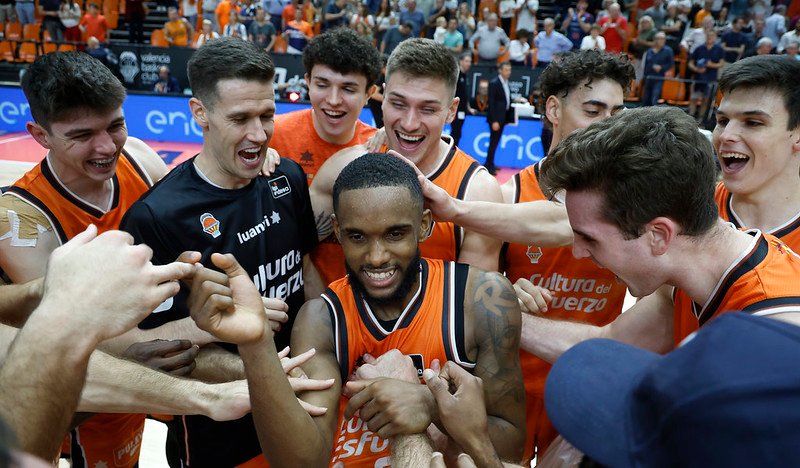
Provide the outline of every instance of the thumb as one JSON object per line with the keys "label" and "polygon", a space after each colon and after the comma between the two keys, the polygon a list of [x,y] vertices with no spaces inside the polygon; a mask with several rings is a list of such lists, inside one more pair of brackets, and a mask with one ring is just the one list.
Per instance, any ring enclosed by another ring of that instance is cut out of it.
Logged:
{"label": "thumb", "polygon": [[431,369],[426,369],[423,373],[423,379],[437,402],[446,395],[450,395],[448,383],[435,372]]}
{"label": "thumb", "polygon": [[240,276],[248,277],[247,273],[232,254],[224,254],[214,253],[211,257],[211,263],[221,269],[227,274],[229,278],[234,278]]}
{"label": "thumb", "polygon": [[92,240],[97,237],[98,233],[97,228],[94,224],[90,224],[84,231],[78,234],[72,238],[63,246],[62,251],[70,251],[75,248],[86,244]]}
{"label": "thumb", "polygon": [[377,363],[377,359],[369,353],[365,353],[363,356],[363,360],[365,364],[369,364],[374,365]]}
{"label": "thumb", "polygon": [[348,381],[345,385],[348,391],[349,391],[353,394],[358,393],[370,385],[374,381],[370,380],[360,380],[356,381]]}

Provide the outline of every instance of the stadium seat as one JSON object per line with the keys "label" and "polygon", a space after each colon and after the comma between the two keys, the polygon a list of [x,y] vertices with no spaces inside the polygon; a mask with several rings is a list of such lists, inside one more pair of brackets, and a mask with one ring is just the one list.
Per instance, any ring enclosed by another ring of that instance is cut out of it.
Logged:
{"label": "stadium seat", "polygon": [[154,29],[151,34],[151,45],[154,47],[161,47],[165,48],[169,45],[165,38],[164,33],[162,29]]}
{"label": "stadium seat", "polygon": [[109,29],[117,29],[118,26],[119,16],[118,12],[113,11],[111,12],[110,12],[105,15],[107,23]]}
{"label": "stadium seat", "polygon": [[25,62],[30,63],[34,62],[38,54],[38,47],[36,42],[24,42],[20,44],[18,52],[18,62]]}
{"label": "stadium seat", "polygon": [[0,41],[0,60],[8,62],[14,62],[15,60],[14,49],[15,51],[15,44],[6,40],[2,40],[4,41]]}
{"label": "stadium seat", "polygon": [[63,52],[74,51],[78,50],[77,49],[76,45],[72,44],[60,44],[58,47],[58,51]]}
{"label": "stadium seat", "polygon": [[21,23],[17,22],[7,23],[5,31],[5,40],[20,40],[22,37],[22,27]]}
{"label": "stadium seat", "polygon": [[43,54],[47,54],[52,52],[56,52],[58,50],[58,46],[56,43],[52,42],[44,42],[42,45],[42,52]]}
{"label": "stadium seat", "polygon": [[684,98],[686,98],[686,84],[682,81],[666,79],[662,88],[662,93],[661,97],[666,104],[680,106],[687,106],[690,102]]}
{"label": "stadium seat", "polygon": [[41,23],[30,23],[23,26],[23,40],[31,40],[36,41],[40,40],[41,34]]}

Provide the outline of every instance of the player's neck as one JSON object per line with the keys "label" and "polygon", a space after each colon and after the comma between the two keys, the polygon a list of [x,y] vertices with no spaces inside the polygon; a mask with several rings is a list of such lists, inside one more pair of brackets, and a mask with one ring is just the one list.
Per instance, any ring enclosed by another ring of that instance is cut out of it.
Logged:
{"label": "player's neck", "polygon": [[232,190],[241,188],[247,186],[253,179],[242,179],[234,177],[224,171],[218,163],[216,158],[207,152],[208,150],[204,148],[195,159],[193,163],[200,176],[213,186],[224,189]]}
{"label": "player's neck", "polygon": [[412,301],[414,301],[420,289],[420,280],[421,274],[416,274],[414,282],[410,286],[408,291],[403,298],[396,301],[383,301],[377,302],[368,298],[366,300],[374,314],[379,320],[386,321],[396,321],[410,306]]}
{"label": "player's neck", "polygon": [[103,180],[96,180],[81,174],[73,173],[65,169],[53,155],[48,155],[47,160],[58,182],[74,195],[80,199],[104,211],[108,211],[111,205],[111,199],[113,195],[113,184],[110,178]]}
{"label": "player's neck", "polygon": [[738,262],[755,243],[757,238],[735,228],[720,219],[711,230],[700,237],[678,236],[675,241],[680,244],[669,249],[677,253],[677,257],[672,263],[676,266],[668,283],[686,292],[693,301],[701,305],[706,303],[713,293],[720,280],[734,263]]}
{"label": "player's neck", "polygon": [[438,145],[434,146],[422,156],[417,158],[409,158],[419,169],[424,174],[429,177],[438,169],[450,151],[452,146],[441,138],[441,136],[438,136]]}
{"label": "player's neck", "polygon": [[793,182],[788,180],[783,183],[776,181],[770,183],[768,187],[750,194],[733,194],[732,199],[733,211],[743,226],[760,229],[766,232],[770,232],[784,225],[800,213],[800,183],[796,180],[798,171],[792,173]]}
{"label": "player's neck", "polygon": [[345,145],[353,139],[358,122],[358,120],[356,120],[351,128],[347,131],[340,135],[334,135],[324,132],[322,125],[318,121],[319,117],[313,107],[311,112],[312,118],[312,124],[316,133],[319,138],[328,143],[336,145]]}

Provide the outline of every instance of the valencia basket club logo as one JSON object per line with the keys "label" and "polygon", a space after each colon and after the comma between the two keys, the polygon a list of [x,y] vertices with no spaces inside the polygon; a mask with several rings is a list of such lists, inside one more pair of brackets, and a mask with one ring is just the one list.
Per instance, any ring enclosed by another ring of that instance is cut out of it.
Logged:
{"label": "valencia basket club logo", "polygon": [[203,231],[215,238],[219,237],[221,233],[220,228],[220,223],[212,214],[208,213],[201,214],[200,220],[201,226],[202,224]]}

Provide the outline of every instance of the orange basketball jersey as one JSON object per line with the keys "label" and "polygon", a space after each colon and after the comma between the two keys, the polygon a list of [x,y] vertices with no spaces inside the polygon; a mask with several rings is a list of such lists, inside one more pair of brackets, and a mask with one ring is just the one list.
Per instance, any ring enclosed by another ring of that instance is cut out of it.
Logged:
{"label": "orange basketball jersey", "polygon": [[[59,240],[62,244],[84,230],[90,224],[96,224],[99,233],[118,228],[123,213],[153,184],[146,172],[123,150],[118,160],[115,174],[111,179],[113,186],[112,208],[105,214],[98,208],[86,203],[73,194],[60,182],[50,166],[47,158],[22,176],[7,192],[24,200],[39,210],[50,222]],[[133,467],[137,465],[144,426],[144,414],[98,414],[72,430],[70,451],[74,466],[86,466]]]}
{"label": "orange basketball jersey", "polygon": [[762,315],[767,315],[792,310],[800,310],[800,257],[782,241],[776,237],[756,230],[751,230],[747,233],[753,236],[752,246],[731,265],[717,284],[706,304],[700,305],[692,301],[684,291],[676,289],[674,294],[675,328],[674,332],[676,345],[701,326],[720,314],[731,311],[742,311]]}
{"label": "orange basketball jersey", "polygon": [[[723,220],[731,222],[735,226],[740,229],[748,228],[737,216],[732,204],[732,195],[727,189],[721,181],[716,187],[715,200],[719,211],[719,215]],[[778,228],[766,233],[778,238],[796,252],[800,251],[800,212],[798,214]],[[700,327],[697,318],[692,314],[681,314],[675,317],[675,343],[678,344],[686,336]]]}
{"label": "orange basketball jersey", "polygon": [[[465,287],[469,266],[438,260],[424,259],[421,262],[419,288],[399,318],[391,325],[381,322],[364,299],[352,289],[346,277],[333,283],[322,296],[331,315],[337,355],[343,383],[355,369],[364,354],[368,353],[377,357],[395,348],[412,357],[419,374],[436,358],[443,364],[449,359],[468,369],[474,368],[474,363],[467,359],[464,341],[464,315],[463,308]],[[342,461],[347,467],[378,467],[389,466],[389,442],[372,433],[357,416],[345,422],[341,416],[348,401],[344,396],[341,401],[339,433],[331,464]]]}
{"label": "orange basketball jersey", "polygon": [[[270,142],[270,147],[276,150],[281,157],[289,158],[301,165],[307,176],[309,185],[320,168],[329,157],[343,149],[365,143],[378,130],[358,120],[353,138],[348,142],[341,145],[330,143],[320,138],[313,126],[312,115],[312,109],[304,109],[275,116],[275,128],[273,136]],[[345,276],[344,259],[341,247],[334,235],[330,235],[318,244],[316,248],[311,252],[311,258],[318,270],[325,285]]]}
{"label": "orange basketball jersey", "polygon": [[[521,278],[526,278],[536,285],[547,288],[554,296],[546,314],[548,318],[583,322],[601,326],[613,321],[621,312],[627,288],[615,280],[615,275],[609,270],[598,267],[589,258],[577,259],[572,255],[572,247],[545,248],[532,245],[507,244],[504,253],[505,273],[512,283]],[[536,405],[537,401],[543,399],[545,380],[552,365],[521,349],[520,354],[528,408],[527,425],[526,457],[530,456],[534,443],[539,449],[540,455],[556,435],[543,411],[543,405]],[[526,167],[514,176],[515,188],[514,203],[542,200],[547,199],[539,185],[539,163]]]}

